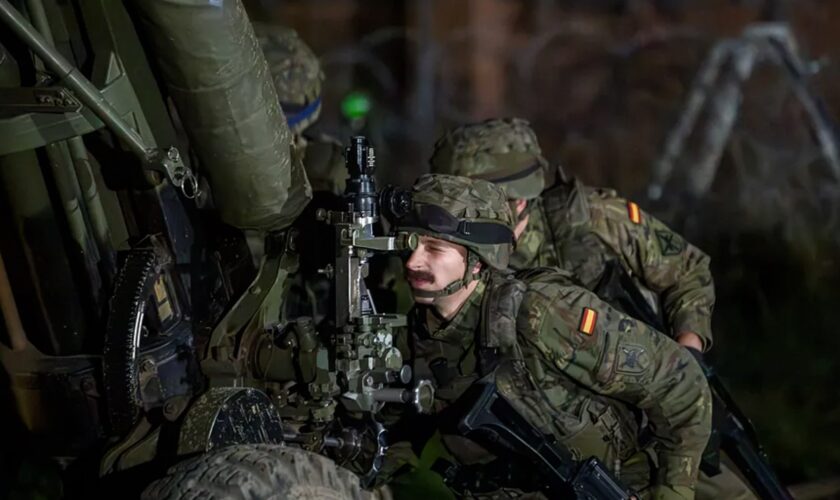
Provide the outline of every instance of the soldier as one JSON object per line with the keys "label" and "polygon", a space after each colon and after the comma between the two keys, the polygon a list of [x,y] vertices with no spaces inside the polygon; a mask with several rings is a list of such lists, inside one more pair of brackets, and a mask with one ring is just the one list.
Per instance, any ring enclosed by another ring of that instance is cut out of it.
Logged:
{"label": "soldier", "polygon": [[[514,270],[544,266],[556,266],[569,271],[586,287],[611,303],[621,305],[623,290],[616,290],[616,272],[630,277],[648,299],[651,312],[656,311],[666,328],[665,332],[682,345],[705,353],[712,345],[711,318],[714,302],[714,292],[708,256],[633,203],[617,196],[614,190],[584,186],[578,179],[568,179],[560,166],[552,168],[542,155],[534,132],[527,121],[515,118],[491,120],[460,126],[445,133],[437,142],[430,162],[432,172],[466,176],[490,181],[504,188],[512,208],[517,215],[516,246],[510,265]],[[754,497],[747,485],[724,464],[721,474],[711,478],[702,473],[697,498],[721,498],[744,499]]]}
{"label": "soldier", "polygon": [[[541,431],[555,436],[579,458],[599,457],[628,485],[654,498],[693,498],[699,460],[710,431],[710,392],[698,365],[687,351],[660,333],[612,308],[590,292],[571,283],[568,274],[555,270],[532,271],[514,277],[506,271],[512,248],[513,218],[502,190],[488,182],[452,176],[431,174],[422,176],[413,186],[414,210],[399,223],[399,230],[419,233],[419,244],[405,263],[406,275],[416,303],[410,314],[408,331],[397,336],[399,348],[413,365],[415,376],[436,381],[436,411],[440,412],[460,396],[476,380],[493,369],[492,359],[512,360],[526,366],[527,379],[503,377],[498,383],[501,392]],[[460,473],[450,474],[452,468],[493,470],[499,460],[488,462],[487,451],[458,436],[444,435],[436,440],[433,426],[424,433],[422,421],[408,421],[413,443],[400,442],[392,446],[385,470],[389,473],[402,466],[412,470],[404,478],[447,469],[448,477],[464,477]],[[650,446],[641,446],[634,412],[643,408],[653,425]],[[452,487],[477,495],[475,481],[470,477]],[[396,489],[406,482],[396,479],[393,484]],[[393,431],[399,437],[400,424]]]}
{"label": "soldier", "polygon": [[654,306],[660,306],[670,335],[681,344],[705,352],[712,346],[711,322],[714,294],[708,256],[634,204],[619,197],[614,190],[585,187],[576,179],[568,179],[560,167],[553,169],[543,157],[535,135],[527,121],[515,118],[490,120],[458,127],[440,137],[430,162],[432,171],[488,180],[504,187],[518,217],[516,250],[511,260],[511,268],[521,269],[543,266],[558,266],[571,272],[589,289],[596,291],[611,265],[617,265],[655,296]]}

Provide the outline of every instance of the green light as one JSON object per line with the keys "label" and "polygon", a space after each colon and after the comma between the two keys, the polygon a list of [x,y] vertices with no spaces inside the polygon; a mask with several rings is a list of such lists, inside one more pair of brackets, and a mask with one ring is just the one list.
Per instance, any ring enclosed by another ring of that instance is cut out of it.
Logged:
{"label": "green light", "polygon": [[371,102],[367,94],[357,91],[353,91],[345,96],[341,103],[342,114],[348,119],[353,120],[364,118],[368,113],[372,107]]}

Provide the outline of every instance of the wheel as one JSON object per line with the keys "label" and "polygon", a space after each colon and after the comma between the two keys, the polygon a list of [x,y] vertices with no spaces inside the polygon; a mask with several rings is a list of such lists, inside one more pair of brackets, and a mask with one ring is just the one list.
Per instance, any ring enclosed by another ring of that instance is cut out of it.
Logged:
{"label": "wheel", "polygon": [[[189,336],[189,346],[191,342],[187,323],[182,323],[180,309],[176,296],[173,276],[167,272],[152,248],[141,248],[129,251],[116,281],[110,302],[104,340],[103,359],[103,374],[105,394],[111,431],[114,435],[125,436],[136,423],[143,409],[162,405],[161,401],[143,395],[143,382],[154,378],[159,387],[163,386],[166,390],[157,389],[158,399],[162,391],[168,397],[187,393],[189,388],[182,387],[192,379],[180,371],[173,377],[178,381],[168,385],[158,372],[156,353],[162,352],[164,343],[185,343],[181,337]],[[148,368],[143,369],[141,361],[147,363]],[[184,371],[188,366],[182,363]]]}
{"label": "wheel", "polygon": [[368,500],[375,498],[373,494],[362,489],[357,476],[349,471],[341,468],[328,458],[303,450],[280,445],[255,444],[232,446],[213,451],[177,464],[171,468],[166,476],[150,484],[141,495],[143,500],[163,499],[174,500],[220,499],[263,500],[343,500],[347,499]]}
{"label": "wheel", "polygon": [[138,350],[144,338],[144,324],[149,296],[152,292],[157,274],[155,253],[150,249],[130,251],[115,283],[114,292],[111,298],[104,340],[103,365],[105,392],[111,429],[115,435],[125,435],[137,421],[141,408],[137,360]]}

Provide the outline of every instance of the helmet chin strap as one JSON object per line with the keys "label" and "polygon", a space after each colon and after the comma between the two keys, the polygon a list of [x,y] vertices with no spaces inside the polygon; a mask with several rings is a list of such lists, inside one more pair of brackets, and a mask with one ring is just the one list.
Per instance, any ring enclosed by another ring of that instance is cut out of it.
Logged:
{"label": "helmet chin strap", "polygon": [[465,272],[463,277],[450,283],[442,289],[429,291],[412,288],[412,292],[416,297],[425,298],[437,298],[451,295],[463,288],[476,279],[477,279],[480,273],[473,273],[473,270],[480,260],[477,254],[469,250],[467,259]]}

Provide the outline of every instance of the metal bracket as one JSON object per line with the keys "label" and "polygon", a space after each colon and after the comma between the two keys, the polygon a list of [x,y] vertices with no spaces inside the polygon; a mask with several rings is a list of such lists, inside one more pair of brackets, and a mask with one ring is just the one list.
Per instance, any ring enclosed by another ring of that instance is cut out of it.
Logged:
{"label": "metal bracket", "polygon": [[15,88],[0,88],[0,117],[11,117],[34,112],[61,114],[81,111],[82,106],[81,102],[66,88],[62,87],[19,87]]}
{"label": "metal bracket", "polygon": [[197,178],[193,172],[183,161],[177,148],[172,146],[166,149],[158,149],[152,148],[147,150],[144,159],[143,167],[146,169],[161,172],[166,176],[174,187],[180,190],[185,197],[189,199],[195,199],[200,193]]}
{"label": "metal bracket", "polygon": [[161,163],[168,177],[175,187],[181,190],[182,194],[189,199],[195,199],[200,193],[197,178],[191,169],[184,164],[179,152],[176,147],[171,147],[166,150]]}

